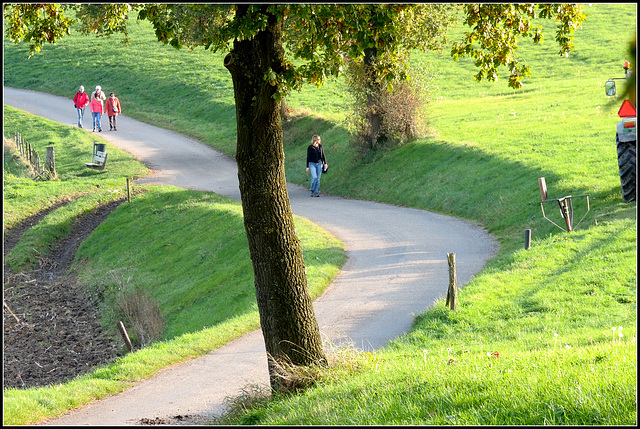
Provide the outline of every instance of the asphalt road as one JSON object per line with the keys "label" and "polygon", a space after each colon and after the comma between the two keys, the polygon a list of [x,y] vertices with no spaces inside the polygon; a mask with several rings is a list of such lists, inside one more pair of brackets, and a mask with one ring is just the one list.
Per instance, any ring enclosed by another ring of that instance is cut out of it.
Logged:
{"label": "asphalt road", "polygon": [[[478,226],[454,218],[425,211],[326,195],[311,199],[306,188],[289,183],[288,190],[293,212],[308,219],[330,231],[345,244],[348,256],[346,264],[322,297],[313,303],[323,339],[335,344],[350,343],[361,349],[375,350],[410,329],[414,318],[446,294],[449,280],[446,253],[456,253],[456,272],[458,285],[463,286],[496,253],[498,246],[494,239]],[[137,425],[141,419],[169,418],[175,416],[218,416],[226,410],[225,398],[239,394],[249,384],[268,384],[267,360],[261,332],[256,331],[202,357],[164,369],[150,379],[141,382],[123,392],[95,402],[46,423],[56,425]],[[154,171],[152,175],[138,180],[137,183],[171,185],[191,189],[211,191],[240,200],[235,160],[194,139],[119,115],[117,132],[106,131],[106,118],[100,137],[135,156]],[[71,99],[35,92],[4,87],[4,103],[42,117],[76,127],[76,113]],[[331,141],[322,143],[330,157]],[[85,119],[85,129],[90,122],[90,114]],[[322,181],[333,180],[329,173]]]}

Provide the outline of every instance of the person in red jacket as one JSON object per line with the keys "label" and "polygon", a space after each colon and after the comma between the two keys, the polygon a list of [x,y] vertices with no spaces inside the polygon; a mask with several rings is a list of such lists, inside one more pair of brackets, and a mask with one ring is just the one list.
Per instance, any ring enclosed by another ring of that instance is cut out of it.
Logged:
{"label": "person in red jacket", "polygon": [[78,127],[83,129],[83,121],[85,109],[90,102],[89,97],[85,92],[85,88],[81,85],[78,92],[75,95],[73,101],[74,101],[74,105],[77,111],[78,117]]}
{"label": "person in red jacket", "polygon": [[97,127],[100,133],[102,131],[101,126],[101,118],[103,111],[102,101],[98,98],[94,92],[89,106],[92,113],[93,125],[93,132],[95,132]]}
{"label": "person in red jacket", "polygon": [[121,112],[121,106],[119,101],[114,92],[111,92],[110,95],[105,104],[105,112],[107,113],[109,120],[110,130],[117,131],[116,124],[117,115]]}

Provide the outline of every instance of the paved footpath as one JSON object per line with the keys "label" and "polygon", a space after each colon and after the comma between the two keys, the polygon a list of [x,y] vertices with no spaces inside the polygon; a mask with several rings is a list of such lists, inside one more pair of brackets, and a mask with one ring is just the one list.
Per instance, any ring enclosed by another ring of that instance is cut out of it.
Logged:
{"label": "paved footpath", "polygon": [[[375,350],[410,329],[415,315],[423,312],[438,299],[445,295],[448,285],[447,253],[456,252],[456,270],[458,285],[464,285],[497,252],[498,246],[492,237],[479,227],[458,219],[420,210],[326,195],[311,199],[306,188],[290,184],[288,190],[293,212],[310,220],[328,230],[345,244],[348,257],[346,264],[324,294],[313,303],[323,338],[337,344],[348,342],[363,350]],[[258,330],[202,357],[169,367],[123,392],[95,402],[45,423],[56,425],[136,425],[143,419],[170,419],[175,416],[208,417],[221,415],[226,409],[225,398],[241,393],[243,388],[251,384],[268,384],[267,361],[261,332]],[[237,169],[233,159],[194,139],[137,121],[121,114],[118,120],[118,132],[104,131],[98,135],[110,143],[132,154],[155,172],[139,180],[135,183],[172,185],[191,189],[211,191],[239,200]],[[76,127],[76,113],[71,99],[40,93],[4,87],[4,103],[36,115]],[[331,160],[331,141],[323,143]],[[321,180],[330,181],[333,177],[329,174]],[[91,124],[90,113],[84,123]]]}

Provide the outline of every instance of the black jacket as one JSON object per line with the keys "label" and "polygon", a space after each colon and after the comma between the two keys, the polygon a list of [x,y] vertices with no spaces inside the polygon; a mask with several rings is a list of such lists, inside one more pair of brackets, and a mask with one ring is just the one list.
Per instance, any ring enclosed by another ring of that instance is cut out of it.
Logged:
{"label": "black jacket", "polygon": [[317,148],[313,144],[308,146],[307,152],[307,156],[306,165],[308,169],[310,163],[320,163],[318,162],[326,163],[326,160],[322,144],[319,144]]}

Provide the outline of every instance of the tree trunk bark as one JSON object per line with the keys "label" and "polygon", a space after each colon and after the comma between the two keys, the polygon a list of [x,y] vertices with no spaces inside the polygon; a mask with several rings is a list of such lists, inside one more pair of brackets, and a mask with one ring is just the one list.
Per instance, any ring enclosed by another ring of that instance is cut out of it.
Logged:
{"label": "tree trunk bark", "polygon": [[[231,72],[236,103],[238,177],[246,231],[255,277],[255,288],[262,330],[267,352],[276,361],[283,360],[302,366],[326,362],[318,326],[308,289],[301,244],[296,234],[286,185],[280,104],[274,97],[277,88],[266,81],[265,76],[270,67],[277,75],[281,71],[284,58],[282,43],[282,22],[270,14],[267,28],[250,39],[234,42],[233,50],[225,57],[225,67]],[[272,388],[280,390],[282,381],[276,376],[274,364],[270,359],[269,368]],[[247,5],[239,5],[238,16],[246,14]]]}

